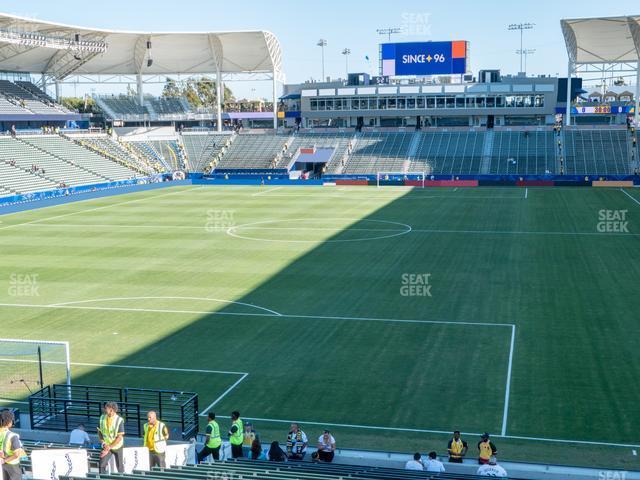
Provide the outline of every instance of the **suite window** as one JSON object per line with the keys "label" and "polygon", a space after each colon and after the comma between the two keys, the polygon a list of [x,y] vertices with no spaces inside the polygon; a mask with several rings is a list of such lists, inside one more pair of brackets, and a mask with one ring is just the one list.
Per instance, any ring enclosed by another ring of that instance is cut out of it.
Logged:
{"label": "suite window", "polygon": [[443,97],[436,97],[436,108],[445,108],[445,98]]}
{"label": "suite window", "polygon": [[407,98],[406,103],[406,108],[409,109],[415,109],[416,107],[416,99],[413,97],[409,97],[411,98]]}
{"label": "suite window", "polygon": [[476,107],[475,102],[476,98],[474,97],[467,97],[466,100],[466,108],[474,108]]}
{"label": "suite window", "polygon": [[432,109],[436,107],[436,97],[427,97],[426,102],[426,106],[428,109]]}
{"label": "suite window", "polygon": [[425,101],[425,97],[418,97],[416,103],[418,109],[424,109],[425,107],[426,102]]}
{"label": "suite window", "polygon": [[489,108],[495,108],[495,97],[487,97],[486,100],[486,107]]}
{"label": "suite window", "polygon": [[461,96],[457,97],[456,96],[455,103],[456,108],[465,108],[465,98]]}

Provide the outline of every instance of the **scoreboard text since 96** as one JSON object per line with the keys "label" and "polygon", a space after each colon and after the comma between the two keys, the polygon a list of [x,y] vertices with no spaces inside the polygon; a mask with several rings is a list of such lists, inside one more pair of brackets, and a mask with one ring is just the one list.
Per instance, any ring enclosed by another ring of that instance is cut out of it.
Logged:
{"label": "scoreboard text since 96", "polygon": [[466,41],[449,41],[445,42],[423,42],[391,43],[381,44],[382,76],[421,76],[463,74],[467,71],[467,54],[468,50]]}

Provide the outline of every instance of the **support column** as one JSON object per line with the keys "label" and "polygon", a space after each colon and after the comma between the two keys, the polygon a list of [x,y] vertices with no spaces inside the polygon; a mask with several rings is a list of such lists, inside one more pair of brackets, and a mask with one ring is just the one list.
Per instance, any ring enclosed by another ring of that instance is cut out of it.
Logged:
{"label": "support column", "polygon": [[277,93],[277,78],[276,71],[274,68],[273,75],[273,86],[272,84],[273,90],[273,116],[274,114],[273,122],[274,130],[277,130],[278,126],[278,105],[277,100],[278,102]]}
{"label": "support column", "polygon": [[142,106],[144,102],[144,96],[143,87],[142,74],[138,73],[136,77],[137,83],[137,90],[138,98],[140,106]]}
{"label": "support column", "polygon": [[567,101],[565,119],[565,125],[570,127],[571,123],[571,83],[573,70],[574,68],[570,59],[568,65],[567,88]]}
{"label": "support column", "polygon": [[55,85],[55,93],[56,101],[59,102],[60,102],[61,96],[61,92],[60,83],[56,78]]}
{"label": "support column", "polygon": [[217,132],[222,132],[222,115],[223,93],[224,91],[222,87],[222,78],[221,71],[218,69],[216,73],[216,101],[217,129],[216,127]]}
{"label": "support column", "polygon": [[636,127],[640,127],[640,57],[637,63],[636,87],[635,96],[635,121]]}

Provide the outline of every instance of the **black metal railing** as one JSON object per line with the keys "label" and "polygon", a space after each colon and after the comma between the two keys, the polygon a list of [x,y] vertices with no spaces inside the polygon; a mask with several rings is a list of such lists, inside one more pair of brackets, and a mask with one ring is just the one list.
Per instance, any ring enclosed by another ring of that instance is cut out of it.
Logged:
{"label": "black metal railing", "polygon": [[104,403],[110,401],[118,403],[119,413],[125,421],[125,429],[127,436],[142,436],[148,410],[155,410],[159,418],[166,423],[171,432],[171,438],[193,439],[198,432],[198,398],[196,393],[134,388],[122,388],[102,386],[89,386],[57,384],[45,387],[30,396],[29,401],[31,425],[33,429],[65,431],[69,431],[82,423],[89,432],[93,433],[98,426]]}

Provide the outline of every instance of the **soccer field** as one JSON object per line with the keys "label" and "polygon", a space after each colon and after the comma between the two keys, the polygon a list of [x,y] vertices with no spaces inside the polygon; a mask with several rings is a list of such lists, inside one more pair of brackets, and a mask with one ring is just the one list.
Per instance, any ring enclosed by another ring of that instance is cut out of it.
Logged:
{"label": "soccer field", "polygon": [[[0,313],[4,337],[70,341],[73,383],[175,389],[199,392],[202,415],[211,409],[224,416],[236,408],[254,423],[264,440],[285,439],[289,420],[299,420],[311,439],[328,425],[342,447],[383,450],[444,452],[448,431],[462,429],[474,455],[478,434],[490,431],[503,458],[581,464],[599,463],[622,467],[638,466],[633,445],[640,445],[637,401],[640,396],[639,312],[640,258],[640,192],[631,189],[541,188],[410,189],[402,187],[217,187],[193,185],[104,198],[0,216]],[[35,289],[11,289],[16,278],[34,279]]]}

